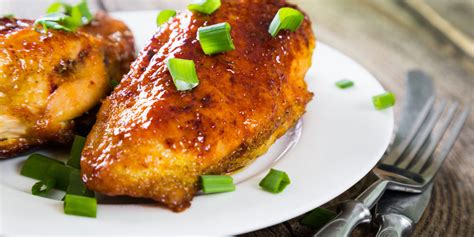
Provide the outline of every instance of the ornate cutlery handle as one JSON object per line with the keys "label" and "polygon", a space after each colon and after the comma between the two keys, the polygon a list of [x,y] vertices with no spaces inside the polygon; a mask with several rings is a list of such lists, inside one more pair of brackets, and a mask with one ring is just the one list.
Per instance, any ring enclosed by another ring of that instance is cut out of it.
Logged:
{"label": "ornate cutlery handle", "polygon": [[361,223],[368,222],[371,220],[371,215],[370,211],[361,201],[350,200],[343,203],[339,214],[332,221],[327,224],[320,230],[316,233],[315,237],[330,237],[349,236],[352,231],[354,227]]}
{"label": "ornate cutlery handle", "polygon": [[359,224],[371,221],[371,215],[370,210],[382,195],[390,182],[386,180],[379,179],[369,187],[354,200],[350,200],[343,203],[338,216],[326,225],[313,236],[318,237],[342,237],[349,236],[354,228]]}
{"label": "ornate cutlery handle", "polygon": [[411,235],[412,229],[412,221],[408,218],[402,215],[396,214],[388,214],[382,215],[377,216],[378,223],[381,223],[378,231],[376,237],[407,237]]}

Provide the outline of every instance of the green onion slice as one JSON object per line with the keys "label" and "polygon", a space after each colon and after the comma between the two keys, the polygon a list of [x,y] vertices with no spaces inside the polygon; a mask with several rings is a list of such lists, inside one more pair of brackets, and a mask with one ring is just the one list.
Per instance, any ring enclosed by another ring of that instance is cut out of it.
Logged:
{"label": "green onion slice", "polygon": [[39,24],[40,25],[42,26],[44,31],[47,32],[48,30],[49,29],[62,30],[70,32],[74,30],[73,27],[75,26],[69,22],[70,17],[62,13],[52,13],[37,19],[34,23],[34,26],[36,30]]}
{"label": "green onion slice", "polygon": [[353,86],[354,84],[354,82],[350,80],[344,79],[336,82],[336,86],[340,88],[341,89],[345,89]]}
{"label": "green onion slice", "polygon": [[316,208],[310,212],[304,215],[304,216],[300,221],[301,224],[312,228],[316,230],[321,228],[322,227],[331,220],[336,217],[336,213],[330,210],[323,208]]}
{"label": "green onion slice", "polygon": [[21,175],[35,179],[39,180],[43,180],[45,178],[45,174],[46,174],[51,165],[55,164],[56,165],[65,165],[61,161],[49,158],[49,157],[39,154],[33,154],[29,156],[29,157],[25,162],[21,170]]}
{"label": "green onion slice", "polygon": [[159,26],[166,22],[171,18],[175,16],[176,16],[176,11],[172,10],[161,10],[158,15],[156,20],[157,26]]}
{"label": "green onion slice", "polygon": [[69,182],[66,192],[66,194],[71,194],[75,195],[84,196],[94,197],[94,192],[88,189],[81,179],[81,175],[79,170],[76,170],[70,173]]}
{"label": "green onion slice", "polygon": [[97,201],[95,198],[75,195],[71,194],[66,194],[64,200],[64,211],[66,214],[82,216],[89,217],[96,217],[97,211]]}
{"label": "green onion slice", "polygon": [[71,150],[69,160],[67,161],[67,165],[68,165],[75,168],[80,169],[80,161],[81,155],[86,139],[85,137],[80,136],[76,135],[74,138],[74,139]]}
{"label": "green onion slice", "polygon": [[203,193],[208,194],[226,192],[234,191],[235,190],[235,186],[233,183],[233,179],[231,176],[219,175],[202,175],[200,176],[201,180],[201,185]]}
{"label": "green onion slice", "polygon": [[80,3],[73,7],[73,9],[78,9],[81,19],[83,25],[85,25],[91,22],[93,18],[93,16],[89,9],[88,4],[87,6],[87,1],[84,0],[80,2]]}
{"label": "green onion slice", "polygon": [[221,5],[221,1],[219,0],[195,0],[192,4],[188,5],[188,10],[196,11],[202,13],[209,15],[216,11]]}
{"label": "green onion slice", "polygon": [[109,83],[110,87],[113,89],[119,85],[121,83],[119,81],[115,80],[110,80]]}
{"label": "green onion slice", "polygon": [[198,32],[200,44],[205,54],[210,55],[227,51],[234,50],[235,48],[230,32],[232,27],[226,22],[223,23],[221,23],[209,26],[199,28]]}
{"label": "green onion slice", "polygon": [[48,169],[46,172],[46,176],[44,177],[54,179],[56,183],[55,188],[65,191],[67,190],[69,183],[69,179],[72,172],[76,171],[76,169],[66,166],[59,164],[52,164]]}
{"label": "green onion slice", "polygon": [[284,190],[286,186],[290,184],[290,180],[288,176],[285,172],[273,169],[271,169],[268,174],[264,177],[259,184],[263,189],[272,193],[279,193]]}
{"label": "green onion slice", "polygon": [[190,90],[197,86],[199,82],[196,71],[194,61],[190,60],[175,58],[170,58],[167,62],[167,66],[170,73],[172,77],[174,83],[178,91],[183,91]]}
{"label": "green onion slice", "polygon": [[379,95],[373,96],[372,99],[374,106],[377,110],[381,110],[386,108],[391,107],[395,104],[396,100],[395,96],[393,93],[389,92],[386,92]]}
{"label": "green onion slice", "polygon": [[48,178],[46,180],[35,183],[32,187],[31,191],[33,195],[40,195],[47,194],[50,190],[54,188],[56,183],[54,179]]}
{"label": "green onion slice", "polygon": [[5,14],[0,17],[5,18],[9,18],[10,19],[15,17],[14,14]]}
{"label": "green onion slice", "polygon": [[93,18],[93,16],[88,7],[87,2],[83,0],[78,4],[74,6],[64,3],[59,2],[51,4],[47,11],[47,15],[44,16],[37,19],[34,24],[35,29],[37,29],[40,24],[46,32],[50,29],[62,30],[71,32],[76,30],[78,28],[91,22]]}
{"label": "green onion slice", "polygon": [[271,23],[269,28],[269,32],[272,36],[273,37],[277,36],[281,29],[286,29],[294,32],[295,31],[299,28],[302,23],[304,19],[304,15],[299,11],[295,9],[287,7],[282,7],[284,8],[280,8],[276,15],[274,17]]}

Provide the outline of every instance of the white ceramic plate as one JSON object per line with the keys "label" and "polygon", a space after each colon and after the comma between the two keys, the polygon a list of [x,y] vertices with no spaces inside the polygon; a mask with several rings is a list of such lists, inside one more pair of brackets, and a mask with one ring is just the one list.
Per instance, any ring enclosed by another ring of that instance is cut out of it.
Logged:
{"label": "white ceramic plate", "polygon": [[[306,80],[310,89],[315,95],[303,118],[302,130],[297,129],[283,137],[261,158],[235,177],[239,183],[235,192],[203,196],[197,196],[189,209],[181,213],[177,213],[149,204],[101,204],[98,208],[98,215],[96,219],[65,215],[60,201],[30,195],[30,188],[36,181],[19,175],[19,170],[26,157],[21,157],[0,162],[0,233],[7,234],[182,234],[238,234],[270,226],[290,219],[321,205],[342,193],[368,173],[377,162],[388,145],[391,137],[394,122],[392,109],[378,111],[374,109],[371,100],[371,96],[384,92],[383,88],[369,72],[349,58],[328,46],[318,42],[312,67],[307,74]],[[123,20],[133,29],[139,48],[143,46],[156,29],[154,23],[156,12],[125,12],[113,14]],[[265,168],[280,156],[274,167],[287,172],[292,182],[282,193],[276,195],[261,190],[258,184],[267,172]],[[345,90],[338,89],[334,83],[344,77],[355,81],[355,87]],[[287,144],[297,142],[296,146],[287,153]],[[52,151],[55,157],[61,157],[62,152]]]}

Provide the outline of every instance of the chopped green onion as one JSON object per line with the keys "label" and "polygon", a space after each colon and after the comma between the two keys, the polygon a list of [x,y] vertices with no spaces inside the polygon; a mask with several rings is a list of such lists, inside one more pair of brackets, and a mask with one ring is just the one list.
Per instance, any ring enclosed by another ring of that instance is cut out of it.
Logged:
{"label": "chopped green onion", "polygon": [[205,54],[210,55],[227,51],[234,50],[235,48],[233,41],[230,34],[231,28],[230,24],[226,22],[208,26],[199,28],[198,32],[200,44]]}
{"label": "chopped green onion", "polygon": [[89,23],[93,18],[93,16],[89,10],[87,2],[83,0],[78,4],[74,6],[64,3],[59,2],[51,4],[47,11],[47,15],[39,18],[34,22],[35,30],[40,24],[43,28],[43,30],[47,32],[48,29],[64,30],[69,32],[74,31],[78,28]]}
{"label": "chopped green onion", "polygon": [[176,15],[176,11],[172,10],[161,10],[158,15],[156,20],[157,24],[157,26],[159,26],[168,21],[168,20]]}
{"label": "chopped green onion", "polygon": [[285,172],[273,169],[271,169],[268,174],[264,177],[259,184],[264,190],[274,193],[278,193],[284,190],[289,183],[290,185],[290,180],[288,176]]}
{"label": "chopped green onion", "polygon": [[354,84],[354,82],[350,80],[344,79],[336,82],[336,86],[342,89],[345,89],[353,86]]}
{"label": "chopped green onion", "polygon": [[322,227],[331,220],[336,217],[336,213],[330,210],[323,208],[316,208],[310,212],[305,215],[304,216],[300,221],[301,224],[312,228],[316,230],[321,228]]}
{"label": "chopped green onion", "polygon": [[64,163],[58,160],[52,159],[46,156],[39,154],[33,154],[29,156],[29,157],[25,162],[21,170],[21,175],[39,180],[43,180],[45,177],[45,175],[50,167],[50,166],[54,164],[59,165],[64,165]]}
{"label": "chopped green onion", "polygon": [[295,9],[287,7],[284,7],[279,9],[279,10],[272,21],[269,28],[269,32],[274,38],[282,29],[286,29],[294,32],[295,31],[299,28],[302,23],[304,19],[304,15],[299,11]]}
{"label": "chopped green onion", "polygon": [[10,19],[15,17],[14,14],[5,14],[0,17],[5,18],[9,18]]}
{"label": "chopped green onion", "polygon": [[219,175],[202,175],[200,176],[201,180],[201,184],[202,190],[205,194],[208,194],[226,192],[234,191],[235,190],[235,186],[233,183],[233,179],[231,176]]}
{"label": "chopped green onion", "polygon": [[120,82],[116,80],[110,80],[109,84],[112,89],[116,87],[120,84]]}
{"label": "chopped green onion", "polygon": [[55,180],[50,178],[46,178],[46,180],[35,183],[32,187],[31,191],[33,195],[38,195],[47,194],[51,189],[55,187]]}
{"label": "chopped green onion", "polygon": [[175,58],[170,58],[167,62],[167,66],[177,90],[180,91],[190,90],[197,86],[199,82],[196,71],[194,61],[190,60]]}
{"label": "chopped green onion", "polygon": [[97,201],[95,198],[75,195],[71,194],[66,194],[64,200],[64,211],[66,214],[82,216],[89,217],[96,217],[97,209]]}
{"label": "chopped green onion", "polygon": [[188,10],[196,11],[202,13],[209,15],[216,11],[221,5],[221,1],[219,0],[195,0],[192,4],[188,5]]}
{"label": "chopped green onion", "polygon": [[386,108],[391,107],[395,104],[396,99],[394,94],[390,92],[386,92],[379,95],[373,96],[372,99],[374,106],[377,110],[381,110]]}
{"label": "chopped green onion", "polygon": [[80,169],[80,161],[81,155],[86,139],[85,137],[80,136],[76,135],[74,138],[74,139],[71,150],[69,160],[67,161],[67,165],[68,165],[75,168]]}
{"label": "chopped green onion", "polygon": [[66,191],[66,194],[71,194],[75,195],[84,196],[94,197],[94,192],[88,189],[81,179],[80,170],[76,170],[70,173],[69,181],[69,184]]}
{"label": "chopped green onion", "polygon": [[36,28],[37,30],[37,26],[40,25],[42,26],[44,31],[47,32],[49,28],[50,29],[69,31],[70,32],[74,30],[74,29],[70,27],[73,26],[69,23],[67,23],[68,19],[70,19],[70,17],[61,13],[52,13],[37,19],[34,23],[35,30]]}
{"label": "chopped green onion", "polygon": [[56,183],[56,188],[65,191],[67,190],[69,183],[70,174],[76,170],[76,169],[66,166],[59,164],[52,164],[46,172],[46,176],[45,177],[54,179]]}
{"label": "chopped green onion", "polygon": [[80,2],[80,3],[73,7],[73,9],[78,9],[78,10],[80,13],[81,21],[83,25],[85,25],[91,22],[93,18],[93,16],[89,9],[89,8],[86,1],[84,0]]}

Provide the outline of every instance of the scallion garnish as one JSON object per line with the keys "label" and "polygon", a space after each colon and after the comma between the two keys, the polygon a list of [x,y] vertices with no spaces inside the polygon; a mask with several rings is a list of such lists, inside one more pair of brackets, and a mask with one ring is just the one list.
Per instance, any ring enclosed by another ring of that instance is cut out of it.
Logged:
{"label": "scallion garnish", "polygon": [[80,169],[80,161],[81,155],[85,142],[86,138],[81,136],[76,135],[74,138],[74,139],[70,153],[70,156],[68,162],[67,160],[67,165],[68,165],[75,168]]}
{"label": "scallion garnish", "polygon": [[56,183],[55,188],[65,191],[67,190],[69,183],[70,174],[76,170],[74,168],[66,166],[59,164],[52,164],[48,169],[46,172],[46,178],[50,178],[54,179]]}
{"label": "scallion garnish", "polygon": [[304,215],[304,216],[300,221],[301,224],[312,228],[313,229],[319,229],[331,220],[337,215],[336,213],[330,210],[323,208],[316,208],[310,212]]}
{"label": "scallion garnish", "polygon": [[70,24],[68,20],[71,18],[61,13],[52,13],[37,19],[34,24],[35,29],[37,29],[38,25],[42,26],[44,31],[47,32],[48,30],[49,29],[62,30],[70,32],[74,30],[73,28],[73,24]]}
{"label": "scallion garnish", "polygon": [[48,9],[46,15],[37,19],[34,24],[36,29],[40,24],[45,32],[50,29],[62,30],[67,31],[74,31],[78,28],[89,23],[93,18],[86,1],[81,1],[79,4],[72,6],[68,4],[59,2],[60,3],[53,3]]}
{"label": "scallion garnish", "polygon": [[217,10],[221,5],[221,1],[219,0],[195,0],[192,4],[188,5],[188,10],[196,11],[202,13],[210,15],[211,14]]}
{"label": "scallion garnish", "polygon": [[10,19],[15,17],[14,14],[5,14],[0,17],[5,18],[9,18]]}
{"label": "scallion garnish", "polygon": [[372,99],[374,106],[377,110],[381,110],[386,108],[391,107],[395,104],[396,99],[394,94],[390,92],[386,92],[379,95],[373,96]]}
{"label": "scallion garnish", "polygon": [[113,89],[119,85],[121,83],[119,81],[115,80],[110,80],[109,83],[110,87]]}
{"label": "scallion garnish", "polygon": [[69,182],[66,192],[67,194],[71,194],[75,195],[84,196],[94,197],[94,192],[88,189],[82,181],[81,177],[80,172],[79,170],[76,170],[70,173]]}
{"label": "scallion garnish", "polygon": [[167,66],[177,90],[180,91],[190,90],[197,86],[199,82],[196,71],[194,61],[190,60],[175,58],[170,58],[167,62]]}
{"label": "scallion garnish", "polygon": [[354,82],[350,80],[344,79],[336,82],[336,86],[340,88],[341,89],[345,89],[353,86],[354,84]]}
{"label": "scallion garnish", "polygon": [[200,44],[205,54],[210,55],[223,52],[228,51],[235,49],[232,38],[230,32],[232,27],[226,21],[225,23],[221,23],[209,26],[199,28],[198,32]]}
{"label": "scallion garnish", "polygon": [[89,197],[70,194],[66,194],[65,198],[64,199],[64,211],[66,214],[82,216],[89,217],[96,217],[97,209],[97,201],[95,198]]}
{"label": "scallion garnish", "polygon": [[286,29],[294,32],[295,31],[299,28],[302,23],[304,19],[304,15],[299,11],[295,9],[287,7],[282,7],[284,8],[280,8],[276,15],[274,17],[270,25],[269,29],[269,33],[274,37],[283,29]]}
{"label": "scallion garnish", "polygon": [[259,184],[259,186],[263,188],[265,190],[274,193],[278,193],[282,191],[286,188],[286,186],[290,184],[290,180],[288,176],[285,172],[273,169],[271,169],[267,175],[263,178]]}
{"label": "scallion garnish", "polygon": [[31,191],[33,195],[38,195],[47,194],[51,189],[55,187],[55,180],[50,178],[46,178],[44,181],[40,181],[34,184],[32,187]]}
{"label": "scallion garnish", "polygon": [[235,190],[235,186],[233,183],[233,179],[231,176],[219,175],[202,175],[200,176],[201,180],[201,185],[203,193],[208,194],[226,192],[234,191]]}
{"label": "scallion garnish", "polygon": [[172,10],[161,10],[158,15],[156,20],[157,26],[159,26],[168,21],[168,20],[176,15],[176,11]]}
{"label": "scallion garnish", "polygon": [[63,165],[64,167],[64,163],[58,160],[52,159],[46,156],[39,154],[33,154],[29,156],[29,157],[25,162],[22,167],[21,171],[21,175],[39,180],[43,180],[45,178],[45,174],[46,174],[51,165],[55,164],[58,165]]}

